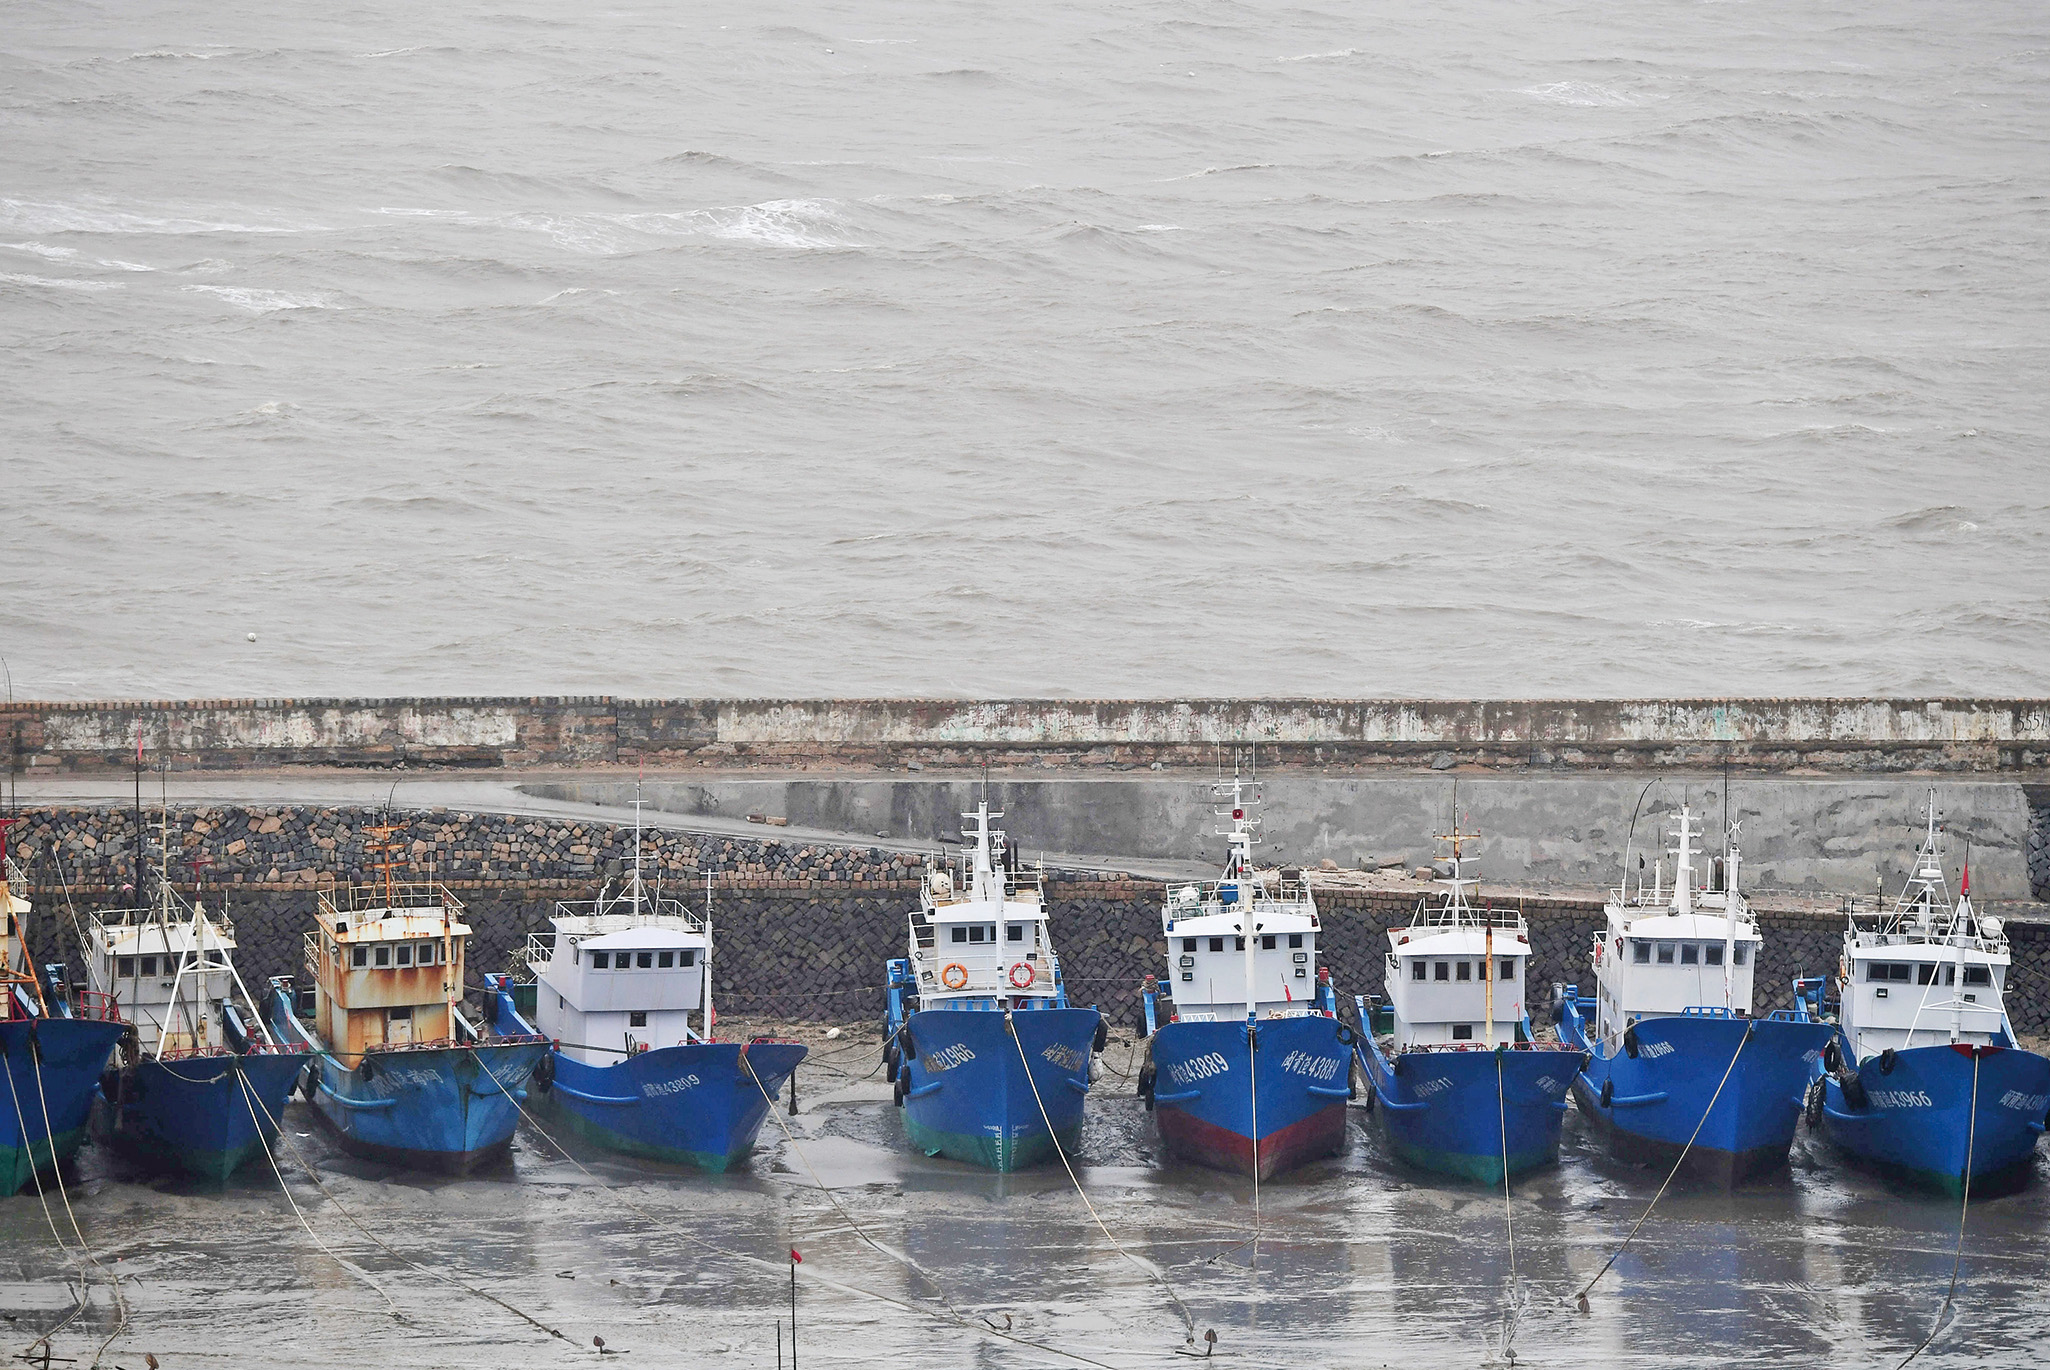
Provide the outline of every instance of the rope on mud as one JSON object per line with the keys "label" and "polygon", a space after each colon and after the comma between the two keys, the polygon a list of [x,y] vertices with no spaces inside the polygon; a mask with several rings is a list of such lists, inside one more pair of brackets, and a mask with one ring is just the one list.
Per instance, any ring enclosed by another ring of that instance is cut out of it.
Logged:
{"label": "rope on mud", "polygon": [[1188,1344],[1194,1344],[1195,1322],[1188,1309],[1163,1272],[1155,1265],[1131,1254],[1110,1231],[1079,1182],[1054,1131],[1023,1046],[1007,1015],[1006,1031],[1013,1041],[1042,1119],[1053,1142],[1053,1148],[1073,1186],[1096,1224],[1120,1255],[1146,1273],[1160,1284],[1185,1324]]}
{"label": "rope on mud", "polygon": [[1902,1370],[1922,1353],[1942,1328],[1946,1316],[1952,1308],[1958,1283],[1968,1207],[1975,1139],[1980,1057],[1976,1049],[1972,1052],[1973,1070],[1970,1117],[1968,1124],[1967,1152],[1961,1186],[1962,1192],[1957,1242],[1948,1290],[1929,1332],[1922,1340],[1897,1366],[1895,1370]]}
{"label": "rope on mud", "polygon": [[875,1240],[845,1208],[819,1175],[776,1107],[775,1101],[756,1071],[744,1047],[740,1059],[765,1102],[769,1118],[774,1118],[787,1143],[796,1154],[814,1183],[862,1242],[881,1254],[906,1266],[926,1279],[935,1288],[940,1301],[958,1321],[962,1316],[953,1303],[941,1281],[930,1271],[908,1256],[891,1250]]}
{"label": "rope on mud", "polygon": [[[68,1198],[68,1193],[58,1173],[58,1190],[80,1250],[88,1261],[107,1278],[117,1311],[116,1325],[96,1349],[90,1365],[96,1368],[100,1363],[108,1346],[126,1330],[129,1322],[129,1310],[120,1287],[120,1280],[102,1264],[87,1243]],[[56,1164],[54,1131],[50,1122],[39,1047],[31,1047],[31,1060],[34,1065],[41,1112],[46,1136],[51,1148],[53,1170]]]}
{"label": "rope on mud", "polygon": [[[572,1346],[567,1336],[499,1297],[445,1273],[411,1260],[368,1229],[345,1207],[321,1179],[316,1169],[291,1141],[286,1141],[287,1147],[307,1175],[347,1221],[372,1242],[401,1263],[425,1275],[487,1301],[513,1314],[537,1329]],[[272,1123],[281,1141],[286,1135],[279,1120],[271,1116],[268,1106],[257,1100],[266,1120]]]}
{"label": "rope on mud", "polygon": [[[709,1253],[768,1272],[781,1282],[791,1273],[784,1264],[722,1248],[685,1229],[659,1219],[600,1179],[549,1133],[502,1083],[485,1071],[517,1111],[520,1117],[566,1160],[600,1188],[610,1198],[654,1228],[677,1237]],[[945,1314],[890,1295],[845,1283],[800,1267],[804,1278],[823,1287],[889,1304],[918,1316],[953,1323],[978,1335],[989,1336],[1101,1370],[1117,1370],[1104,1362],[967,1319],[951,1311]]]}
{"label": "rope on mud", "polygon": [[1692,1134],[1657,1192],[1624,1241],[1576,1296],[1580,1312],[1588,1312],[1588,1294],[1635,1239],[1645,1222],[1678,1173],[1733,1071],[1735,1066],[1751,1036],[1755,1023],[1747,1020],[1745,1030],[1734,1053]]}
{"label": "rope on mud", "polygon": [[[67,1262],[71,1259],[71,1251],[59,1232],[48,1204],[39,1168],[34,1165],[32,1143],[20,1104],[11,1066],[0,1056],[0,1073],[6,1074],[20,1137],[31,1169],[31,1175],[43,1213],[54,1240]],[[85,1280],[81,1274],[79,1290],[73,1294],[75,1305],[72,1311],[35,1341],[24,1352],[22,1358],[29,1359],[37,1346],[49,1351],[51,1339],[82,1314],[87,1305]],[[65,1277],[66,1292],[72,1292],[69,1272]]]}
{"label": "rope on mud", "polygon": [[319,1236],[310,1225],[283,1177],[272,1148],[264,1136],[262,1124],[257,1119],[253,1093],[245,1076],[238,1070],[236,1075],[250,1119],[275,1177],[299,1223],[320,1250],[343,1269],[374,1289],[383,1297],[393,1317],[403,1322],[397,1306],[386,1290],[359,1267],[341,1258]]}
{"label": "rope on mud", "polygon": [[1213,1254],[1205,1263],[1213,1266],[1225,1257],[1249,1245],[1253,1247],[1252,1263],[1257,1263],[1257,1244],[1262,1234],[1261,1186],[1259,1160],[1260,1143],[1257,1110],[1257,1078],[1255,1026],[1249,1023],[1248,1027],[1252,1158],[1252,1177],[1254,1224],[1252,1234]]}

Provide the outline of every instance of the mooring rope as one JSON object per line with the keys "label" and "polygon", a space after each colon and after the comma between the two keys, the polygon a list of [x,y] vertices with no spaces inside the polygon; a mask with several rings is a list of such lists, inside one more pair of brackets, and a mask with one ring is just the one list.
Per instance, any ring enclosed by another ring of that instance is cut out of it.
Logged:
{"label": "mooring rope", "polygon": [[1679,1171],[1717,1101],[1755,1027],[1755,1022],[1746,1019],[1745,1029],[1726,1069],[1688,1141],[1680,1152],[1666,1178],[1623,1242],[1576,1296],[1582,1313],[1588,1311],[1587,1295],[1633,1241]]}
{"label": "mooring rope", "polygon": [[1975,1048],[1972,1054],[1973,1068],[1970,1117],[1968,1124],[1967,1152],[1961,1186],[1963,1193],[1961,1199],[1957,1241],[1948,1290],[1929,1332],[1923,1339],[1897,1366],[1895,1370],[1902,1370],[1930,1344],[1943,1326],[1943,1320],[1953,1305],[1959,1277],[1969,1198],[1975,1138],[1980,1056]]}
{"label": "mooring rope", "polygon": [[1118,1240],[1104,1222],[1077,1178],[1054,1131],[1023,1046],[1007,1013],[1006,1030],[1012,1039],[1039,1112],[1053,1142],[1053,1148],[1074,1188],[1093,1220],[1118,1253],[1159,1283],[1184,1322],[1189,1344],[1194,1342],[1195,1322],[1190,1312],[1163,1272],[1155,1265],[1131,1254]]}
{"label": "mooring rope", "polygon": [[1511,1177],[1506,1136],[1506,1103],[1503,1073],[1504,1048],[1499,1043],[1494,1051],[1497,1078],[1498,1113],[1503,1171],[1504,1212],[1509,1264],[1508,1299],[1500,1341],[1500,1353],[1513,1364],[1515,1360],[1513,1343],[1522,1312],[1527,1302],[1522,1293],[1518,1274],[1511,1194]]}
{"label": "mooring rope", "polygon": [[962,1317],[938,1277],[907,1255],[894,1251],[872,1238],[825,1184],[775,1105],[775,1099],[766,1089],[745,1049],[742,1050],[741,1061],[767,1105],[768,1116],[773,1118],[817,1187],[862,1241],[877,1252],[910,1268],[931,1283],[940,1301],[956,1319]]}
{"label": "mooring rope", "polygon": [[[68,1263],[71,1259],[71,1250],[62,1237],[54,1221],[41,1178],[40,1168],[35,1165],[32,1143],[20,1104],[11,1064],[4,1056],[0,1056],[0,1069],[7,1077],[20,1137],[40,1204],[53,1239]],[[49,1349],[50,1340],[85,1311],[87,1283],[81,1274],[79,1292],[73,1295],[75,1302],[73,1310],[29,1346],[22,1355],[26,1358],[39,1346]],[[71,1292],[70,1276],[68,1271],[65,1278],[67,1292]]]}
{"label": "mooring rope", "polygon": [[[790,1274],[783,1264],[720,1247],[687,1230],[658,1218],[614,1189],[581,1163],[535,1119],[519,1100],[487,1071],[486,1073],[511,1102],[521,1118],[565,1160],[598,1185],[605,1195],[655,1228],[668,1233],[714,1255],[770,1273],[780,1281]],[[918,1316],[953,1323],[977,1335],[989,1336],[1102,1370],[1117,1370],[1105,1362],[968,1319],[950,1310],[946,1313],[864,1287],[848,1284],[806,1268],[803,1278],[838,1292],[877,1300]]]}
{"label": "mooring rope", "polygon": [[320,1178],[316,1169],[287,1137],[279,1120],[272,1116],[268,1107],[259,1098],[258,1105],[307,1175],[346,1220],[374,1244],[398,1261],[423,1274],[494,1304],[554,1338],[573,1344],[567,1336],[499,1297],[445,1273],[411,1260],[368,1229],[339,1200]]}
{"label": "mooring rope", "polygon": [[336,1264],[377,1291],[384,1299],[393,1317],[403,1322],[403,1318],[388,1292],[359,1267],[343,1259],[330,1248],[313,1229],[291,1193],[278,1165],[273,1151],[257,1117],[253,1092],[244,1074],[237,1070],[236,1077],[251,1121],[270,1167],[296,1218],[315,1244]]}
{"label": "mooring rope", "polygon": [[[93,1368],[99,1365],[108,1346],[126,1330],[129,1320],[129,1310],[120,1286],[119,1278],[107,1269],[90,1249],[68,1198],[68,1193],[58,1172],[58,1191],[80,1249],[86,1259],[107,1278],[117,1311],[116,1325],[98,1347],[90,1364]],[[45,1133],[50,1145],[53,1172],[56,1166],[54,1131],[50,1122],[39,1047],[31,1046],[31,1052]]]}

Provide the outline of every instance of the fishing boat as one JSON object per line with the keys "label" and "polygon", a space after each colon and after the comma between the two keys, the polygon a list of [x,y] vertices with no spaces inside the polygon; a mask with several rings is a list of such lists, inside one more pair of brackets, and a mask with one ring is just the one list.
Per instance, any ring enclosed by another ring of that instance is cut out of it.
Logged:
{"label": "fishing boat", "polygon": [[557,903],[550,932],[531,935],[522,956],[527,978],[487,974],[487,1005],[494,1027],[518,1036],[538,1032],[552,1042],[535,1069],[532,1086],[552,1115],[581,1137],[611,1150],[721,1173],[745,1161],[778,1092],[808,1052],[800,1043],[759,1036],[743,1044],[714,1038],[710,877],[701,919],[679,900],[649,892],[644,882],[637,796],[634,860],[624,891],[612,897],[602,888],[593,901]]}
{"label": "fishing boat", "polygon": [[395,882],[388,843],[393,827],[366,830],[384,852],[381,883],[319,894],[315,925],[305,939],[305,974],[312,991],[311,1022],[300,1017],[292,978],[272,978],[268,1021],[281,1041],[316,1053],[300,1086],[309,1103],[350,1153],[411,1168],[459,1175],[506,1157],[529,1079],[549,1047],[539,1035],[494,1034],[462,1013],[466,942],[470,934],[461,903],[438,882]]}
{"label": "fishing boat", "polygon": [[887,962],[885,1063],[911,1144],[922,1151],[1009,1173],[1077,1146],[1094,1054],[1104,1046],[1105,1030],[1097,1008],[1071,1008],[1048,927],[1042,872],[1021,871],[985,800],[962,818],[974,825],[957,863],[927,862],[919,907],[909,914],[909,955]]}
{"label": "fishing boat", "polygon": [[1257,871],[1250,856],[1259,819],[1248,817],[1247,783],[1237,774],[1216,792],[1230,797],[1227,862],[1217,880],[1171,886],[1166,893],[1162,927],[1168,942],[1166,977],[1141,988],[1147,1049],[1137,1089],[1170,1152],[1201,1165],[1266,1178],[1338,1151],[1343,1147],[1356,1033],[1337,1018],[1335,993],[1317,959],[1321,922],[1311,892],[1298,870]]}
{"label": "fishing boat", "polygon": [[1836,1032],[1816,1066],[1805,1103],[1806,1117],[1848,1155],[1910,1181],[1958,1195],[1968,1185],[1974,1194],[2014,1189],[2029,1178],[2050,1111],[2050,1060],[2020,1047],[2003,1003],[2011,953],[2002,920],[1974,909],[1967,864],[1958,900],[1953,904],[1944,865],[1943,834],[1931,794],[1926,830],[1901,894],[1888,909],[1849,912],[1840,965],[1832,986],[1821,976],[1795,982],[1803,1011],[1826,1017],[1828,988],[1836,991]]}
{"label": "fishing boat", "polygon": [[0,1106],[0,1197],[13,1195],[43,1173],[71,1160],[84,1139],[100,1073],[126,1028],[110,998],[90,990],[68,990],[46,968],[35,963],[28,947],[32,903],[14,891],[27,885],[6,853],[6,829],[19,820],[0,818],[0,1075],[4,1075],[7,1098]]}
{"label": "fishing boat", "polygon": [[1605,928],[1593,938],[1592,965],[1597,994],[1585,999],[1570,985],[1558,1006],[1560,1040],[1588,1054],[1588,1063],[1572,1082],[1576,1103],[1619,1159],[1638,1164],[1678,1164],[1689,1175],[1732,1186],[1785,1166],[1811,1068],[1833,1031],[1793,1009],[1753,1016],[1753,980],[1763,936],[1738,884],[1741,859],[1733,824],[1726,834],[1726,855],[1705,869],[1696,865],[1697,817],[1683,805],[1674,834],[1675,875],[1670,899],[1663,888],[1662,860],[1654,863],[1652,890],[1644,890],[1641,870],[1634,896],[1626,880],[1605,905]]}
{"label": "fishing boat", "polygon": [[197,896],[188,906],[173,890],[167,872],[159,871],[155,901],[149,908],[91,912],[79,935],[90,989],[109,997],[135,1030],[125,1038],[116,1060],[103,1075],[92,1116],[94,1141],[151,1168],[181,1171],[221,1183],[275,1140],[293,1083],[311,1054],[305,1046],[283,1044],[271,1033],[233,964],[234,930],[224,912],[208,913]]}
{"label": "fishing boat", "polygon": [[1469,895],[1479,882],[1466,874],[1465,844],[1478,840],[1453,825],[1449,877],[1439,880],[1443,895],[1421,900],[1408,927],[1391,929],[1383,976],[1387,1002],[1358,1000],[1364,1031],[1357,1049],[1371,1086],[1367,1106],[1378,1111],[1393,1153],[1421,1168],[1495,1185],[1508,1176],[1555,1162],[1571,1082],[1583,1063],[1582,1053],[1561,1043],[1537,1041],[1527,1014],[1527,969],[1532,951],[1528,923],[1519,909],[1475,906]]}

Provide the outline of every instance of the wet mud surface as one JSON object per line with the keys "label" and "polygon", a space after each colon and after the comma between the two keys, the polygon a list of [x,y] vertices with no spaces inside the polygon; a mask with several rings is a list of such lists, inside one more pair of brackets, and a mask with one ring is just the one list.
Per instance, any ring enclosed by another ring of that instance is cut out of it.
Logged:
{"label": "wet mud surface", "polygon": [[[345,1156],[303,1103],[290,1107],[286,1139],[319,1173],[319,1187],[283,1152],[291,1197],[343,1267],[312,1241],[261,1161],[222,1191],[134,1174],[92,1147],[81,1153],[69,1199],[97,1255],[120,1276],[131,1319],[102,1364],[163,1366],[508,1367],[608,1361],[631,1367],[774,1367],[778,1319],[789,1319],[788,1248],[799,1248],[801,1365],[939,1366],[1176,1365],[1188,1331],[1162,1281],[1107,1241],[1060,1166],[1000,1177],[909,1151],[867,1032],[829,1042],[815,1031],[795,1119],[780,1104],[749,1167],[720,1178],[632,1162],[571,1142],[561,1156],[545,1108],[521,1127],[509,1166],[460,1181],[405,1173]],[[1512,1218],[1516,1269],[1528,1296],[1511,1344],[1519,1366],[1894,1365],[1927,1333],[1950,1279],[1958,1206],[1853,1169],[1804,1129],[1784,1176],[1733,1195],[1675,1188],[1579,1313],[1572,1296],[1626,1236],[1662,1177],[1609,1164],[1571,1113],[1560,1166],[1518,1182],[1506,1216],[1502,1193],[1437,1181],[1392,1160],[1372,1114],[1352,1109],[1346,1154],[1261,1186],[1256,1201],[1251,1181],[1166,1163],[1150,1118],[1131,1095],[1129,1038],[1108,1050],[1075,1167],[1092,1205],[1124,1248],[1164,1276],[1200,1333],[1216,1330],[1216,1359],[1251,1368],[1500,1365]],[[1971,1205],[1956,1311],[1918,1364],[2037,1365],[2050,1310],[2050,1167],[2041,1155],[2027,1189]],[[67,1272],[33,1190],[0,1204],[0,1334],[11,1357],[74,1307]],[[85,1312],[55,1337],[54,1352],[85,1365],[115,1323],[102,1279]],[[563,1334],[557,1340],[503,1308],[406,1265],[405,1260],[488,1293]],[[54,1192],[50,1213],[69,1240],[69,1223]]]}

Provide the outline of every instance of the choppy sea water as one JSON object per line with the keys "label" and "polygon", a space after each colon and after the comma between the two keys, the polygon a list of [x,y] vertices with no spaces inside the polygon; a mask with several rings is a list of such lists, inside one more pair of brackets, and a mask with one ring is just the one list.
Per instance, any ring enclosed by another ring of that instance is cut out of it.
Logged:
{"label": "choppy sea water", "polygon": [[21,2],[0,26],[0,645],[17,696],[448,692],[1210,694],[2044,693],[2050,686],[2050,12],[2033,3],[1449,3],[1380,9],[1229,3],[535,5]]}

